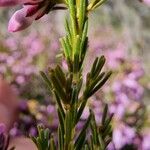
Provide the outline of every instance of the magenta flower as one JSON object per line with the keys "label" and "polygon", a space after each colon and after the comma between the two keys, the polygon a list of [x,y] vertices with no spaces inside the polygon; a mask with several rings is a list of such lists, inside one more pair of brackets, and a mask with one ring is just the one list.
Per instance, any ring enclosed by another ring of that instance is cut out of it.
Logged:
{"label": "magenta flower", "polygon": [[23,5],[23,8],[15,12],[13,16],[11,18],[9,22],[8,29],[10,32],[14,32],[22,30],[26,28],[31,25],[34,20],[38,20],[40,18],[44,15],[48,13],[54,8],[56,4],[62,3],[64,2],[58,1],[54,1],[56,2],[49,0],[0,0],[0,6],[4,7],[8,6]]}

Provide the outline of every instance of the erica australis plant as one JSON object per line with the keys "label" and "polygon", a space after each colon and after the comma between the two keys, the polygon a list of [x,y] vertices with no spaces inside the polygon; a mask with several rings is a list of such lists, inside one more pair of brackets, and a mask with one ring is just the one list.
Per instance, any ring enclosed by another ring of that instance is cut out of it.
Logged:
{"label": "erica australis plant", "polygon": [[[91,68],[86,76],[86,82],[83,87],[83,75],[82,77],[84,59],[88,49],[88,38],[87,34],[88,30],[88,17],[89,13],[101,5],[106,1],[104,0],[68,0],[64,1],[42,0],[0,0],[0,6],[10,6],[18,4],[23,4],[23,8],[15,13],[11,19],[9,25],[9,30],[15,32],[24,29],[30,25],[33,21],[38,19],[52,10],[57,9],[62,9],[66,8],[69,13],[69,18],[66,19],[65,23],[66,35],[61,40],[62,50],[63,56],[67,63],[68,69],[67,71],[64,71],[60,65],[57,65],[53,68],[49,68],[47,73],[41,72],[41,74],[48,87],[49,91],[51,91],[55,97],[56,101],[56,107],[58,114],[59,122],[58,129],[58,133],[57,140],[53,138],[53,136],[48,129],[44,129],[44,127],[38,126],[38,137],[31,137],[33,141],[36,145],[39,150],[77,150],[81,149],[98,150],[102,150],[106,149],[111,140],[112,132],[111,122],[112,116],[108,114],[108,107],[106,103],[103,113],[101,124],[97,124],[95,118],[93,111],[91,110],[86,122],[81,130],[76,135],[76,127],[79,121],[87,102],[89,98],[99,90],[105,83],[111,75],[111,71],[106,72],[102,71],[102,69],[105,63],[105,57],[101,56],[96,58]],[[61,2],[65,6],[58,6]]]}

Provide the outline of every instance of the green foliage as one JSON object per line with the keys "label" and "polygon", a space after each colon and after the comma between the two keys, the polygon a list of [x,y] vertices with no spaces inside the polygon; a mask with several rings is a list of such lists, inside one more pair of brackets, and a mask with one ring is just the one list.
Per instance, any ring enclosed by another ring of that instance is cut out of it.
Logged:
{"label": "green foliage", "polygon": [[36,145],[38,149],[39,150],[56,150],[56,147],[53,136],[51,135],[49,129],[45,129],[41,126],[38,126],[38,137],[31,137],[32,140]]}
{"label": "green foliage", "polygon": [[111,75],[111,71],[107,72],[108,73],[104,72],[101,72],[103,66],[105,62],[105,57],[103,56],[99,57],[98,59],[98,56],[95,60],[92,67],[91,71],[87,74],[86,83],[86,88],[84,94],[85,97],[88,98],[94,94],[96,92],[103,86],[110,76]]}
{"label": "green foliage", "polygon": [[[39,150],[44,150],[53,149],[66,150],[77,150],[81,149],[86,150],[88,149],[93,150],[97,149],[104,150],[110,142],[112,130],[110,124],[112,117],[108,117],[108,106],[105,107],[102,120],[102,124],[99,128],[96,123],[94,115],[92,111],[90,111],[90,115],[85,123],[83,128],[78,135],[75,134],[76,126],[79,121],[81,116],[83,112],[89,97],[90,97],[102,87],[111,75],[111,72],[102,72],[102,69],[105,63],[105,57],[103,56],[96,58],[92,66],[91,71],[87,75],[85,89],[81,91],[83,82],[82,72],[84,60],[88,47],[88,38],[87,34],[88,30],[88,15],[91,10],[93,10],[102,4],[106,0],[93,0],[89,1],[85,0],[66,0],[66,4],[69,10],[70,19],[66,19],[65,26],[66,32],[66,36],[60,40],[62,46],[64,57],[66,60],[68,67],[68,71],[64,72],[62,68],[58,65],[54,68],[49,68],[47,75],[46,73],[40,72],[49,89],[53,94],[55,96],[59,121],[58,132],[58,144],[56,145],[52,136],[49,132],[49,130],[38,127],[39,134],[37,138],[33,137],[31,138],[37,146]],[[91,129],[91,139],[87,139],[87,130]]]}
{"label": "green foliage", "polygon": [[92,118],[90,127],[92,131],[92,134],[90,140],[90,144],[91,150],[99,149],[101,150],[105,150],[108,144],[110,143],[112,134],[112,127],[110,123],[112,119],[113,114],[112,116],[111,114],[108,118],[108,105],[106,104],[104,108],[103,114],[102,121],[100,126],[97,126],[95,119],[94,113],[92,111]]}

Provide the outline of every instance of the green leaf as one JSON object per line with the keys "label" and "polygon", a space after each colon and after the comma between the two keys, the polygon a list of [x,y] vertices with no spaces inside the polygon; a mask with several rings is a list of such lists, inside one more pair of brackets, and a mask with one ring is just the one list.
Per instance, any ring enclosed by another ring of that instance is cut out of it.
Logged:
{"label": "green leaf", "polygon": [[68,51],[69,55],[70,60],[71,59],[73,52],[73,50],[71,40],[69,36],[66,36],[65,40]]}
{"label": "green leaf", "polygon": [[[69,40],[71,40],[71,29],[70,28],[68,19],[66,17],[65,22],[65,27],[67,34],[69,38]],[[71,41],[69,41],[70,42],[71,44]]]}
{"label": "green leaf", "polygon": [[64,133],[62,131],[61,127],[59,125],[58,130],[58,148],[59,150],[63,150],[64,144]]}
{"label": "green leaf", "polygon": [[99,134],[98,137],[100,144],[100,150],[105,150],[105,144],[102,138],[101,134]]}
{"label": "green leaf", "polygon": [[111,114],[109,118],[105,121],[104,128],[103,130],[107,130],[106,129],[109,125],[112,119],[114,114]]}
{"label": "green leaf", "polygon": [[105,57],[103,56],[99,57],[101,58],[98,57],[96,58],[93,64],[91,71],[91,78],[96,79],[94,78],[98,78],[97,77],[101,71],[103,66],[104,66],[105,62]]}
{"label": "green leaf", "polygon": [[96,79],[92,79],[91,82],[88,86],[89,86],[88,89],[90,89],[91,92],[92,88],[93,90],[95,86],[104,78],[105,74],[105,72],[102,72]]}
{"label": "green leaf", "polygon": [[90,4],[88,6],[88,11],[94,10],[95,9],[100,6],[105,2],[108,0],[92,0]]}
{"label": "green leaf", "polygon": [[72,43],[75,39],[76,34],[77,36],[77,22],[76,13],[76,9],[75,0],[68,0],[68,3],[70,12],[71,26],[72,27],[71,30],[73,32]]}
{"label": "green leaf", "polygon": [[89,148],[88,144],[85,144],[83,150],[93,150]]}
{"label": "green leaf", "polygon": [[[82,42],[80,43],[84,42],[87,37],[88,27],[88,20],[86,20],[84,24],[83,32],[82,35],[81,40]],[[81,47],[82,47],[82,46],[81,45]]]}
{"label": "green leaf", "polygon": [[30,137],[33,142],[34,142],[37,147],[38,145],[37,146],[37,141],[36,137],[30,136],[32,137]]}
{"label": "green leaf", "polygon": [[76,74],[79,72],[79,56],[80,55],[76,54],[74,56],[74,62],[73,69],[73,73]]}
{"label": "green leaf", "polygon": [[99,59],[100,58],[96,57],[92,66],[92,68],[90,72],[90,78],[93,78],[94,76],[95,71],[96,73],[96,67]]}
{"label": "green leaf", "polygon": [[69,110],[66,111],[65,124],[65,147],[68,147],[71,140],[72,124],[72,118],[71,114]]}
{"label": "green leaf", "polygon": [[61,132],[64,136],[64,131],[65,133],[64,129],[65,130],[64,126],[65,120],[63,119],[65,119],[60,110],[58,109],[57,109],[59,121]]}
{"label": "green leaf", "polygon": [[92,133],[93,137],[92,136],[93,140],[93,142],[96,146],[97,145],[99,144],[98,133],[96,122],[95,117],[93,112],[91,110],[92,117],[90,126],[91,126]]}
{"label": "green leaf", "polygon": [[63,85],[61,86],[66,86],[66,78],[64,73],[59,65],[58,64],[55,70],[55,76],[57,76],[57,77],[61,83]]}
{"label": "green leaf", "polygon": [[73,51],[73,55],[76,56],[74,55],[79,55],[80,53],[80,49],[81,39],[79,35],[76,35],[76,39],[74,40],[75,44],[74,42],[75,45]]}
{"label": "green leaf", "polygon": [[88,99],[87,98],[83,98],[80,106],[78,110],[77,115],[76,124],[78,122],[81,116],[86,105]]}
{"label": "green leaf", "polygon": [[84,27],[81,39],[80,50],[80,60],[81,58],[80,63],[81,64],[80,67],[82,64],[87,51],[88,41],[87,33],[88,31],[88,21],[86,20],[85,24],[84,22]]}
{"label": "green leaf", "polygon": [[109,78],[111,76],[112,72],[111,71],[107,73],[104,77],[97,85],[89,94],[88,96],[90,97],[91,96],[101,88],[106,82]]}
{"label": "green leaf", "polygon": [[47,76],[44,72],[40,71],[40,73],[43,79],[47,85],[50,91],[51,89],[52,91],[52,86],[50,81]]}
{"label": "green leaf", "polygon": [[70,58],[70,49],[66,43],[65,38],[61,38],[63,39],[60,39],[61,44],[63,48],[64,52],[66,58]]}
{"label": "green leaf", "polygon": [[77,86],[77,91],[78,95],[77,93],[78,96],[82,87],[83,81],[82,77],[81,76]]}
{"label": "green leaf", "polygon": [[86,90],[88,92],[89,91],[90,87],[91,86],[89,86],[91,81],[90,78],[90,73],[87,73],[86,78],[86,86],[85,95],[89,95],[87,94],[89,93],[86,94]]}
{"label": "green leaf", "polygon": [[61,100],[62,98],[63,103],[67,104],[68,102],[66,94],[60,82],[59,81],[59,80],[55,75],[54,71],[52,69],[50,72],[51,83],[52,81],[53,85],[53,86],[58,96],[60,96]]}
{"label": "green leaf", "polygon": [[55,96],[58,107],[60,111],[62,117],[65,118],[65,114],[64,109],[61,102],[59,97],[56,92],[55,90],[54,92]]}
{"label": "green leaf", "polygon": [[69,146],[68,150],[74,150],[74,142],[72,140],[69,144]]}
{"label": "green leaf", "polygon": [[77,140],[75,142],[75,150],[76,150],[80,149],[83,145],[86,138],[86,131],[90,124],[91,119],[92,115],[90,114],[84,126],[83,126],[82,130],[77,138]]}
{"label": "green leaf", "polygon": [[76,141],[75,146],[75,150],[77,150],[81,149],[84,145],[86,137],[86,133],[87,132],[83,133],[83,135],[79,137],[78,141]]}
{"label": "green leaf", "polygon": [[37,143],[38,147],[37,145],[38,149],[39,150],[44,150],[42,147],[42,143],[41,145],[42,142],[40,138],[41,137],[37,137]]}
{"label": "green leaf", "polygon": [[50,149],[48,150],[57,150],[56,147],[53,136],[51,136],[50,141]]}
{"label": "green leaf", "polygon": [[111,125],[108,125],[104,132],[103,133],[103,138],[104,138],[111,133],[112,133],[112,129]]}
{"label": "green leaf", "polygon": [[70,74],[67,78],[67,83],[65,89],[65,91],[69,100],[71,100],[72,87],[73,75],[71,72]]}
{"label": "green leaf", "polygon": [[94,70],[94,74],[93,72],[95,78],[98,76],[102,69],[105,63],[105,61],[106,61],[104,56],[101,56],[98,60],[95,71]]}
{"label": "green leaf", "polygon": [[78,98],[78,90],[76,85],[73,86],[73,87],[71,99],[71,104],[74,105]]}
{"label": "green leaf", "polygon": [[107,1],[108,0],[100,0],[99,2],[94,5],[92,9],[94,10],[95,9],[102,5],[103,3]]}
{"label": "green leaf", "polygon": [[73,71],[73,63],[71,59],[72,58],[66,58],[69,71],[71,74]]}
{"label": "green leaf", "polygon": [[86,36],[85,41],[84,40],[81,44],[81,49],[80,62],[80,66],[81,68],[84,61],[84,57],[85,58],[88,46],[88,36],[87,38]]}
{"label": "green leaf", "polygon": [[102,119],[102,125],[104,125],[106,120],[108,109],[108,105],[106,104],[104,108]]}
{"label": "green leaf", "polygon": [[79,3],[80,1],[79,10],[79,22],[78,20],[79,24],[80,32],[82,32],[84,23],[85,23],[86,14],[87,8],[87,0],[80,0]]}

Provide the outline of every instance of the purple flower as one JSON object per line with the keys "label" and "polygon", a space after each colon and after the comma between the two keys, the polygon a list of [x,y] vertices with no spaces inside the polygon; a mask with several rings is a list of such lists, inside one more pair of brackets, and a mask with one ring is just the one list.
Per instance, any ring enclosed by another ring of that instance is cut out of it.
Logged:
{"label": "purple flower", "polygon": [[109,109],[111,113],[115,114],[115,117],[118,119],[116,120],[121,119],[122,119],[125,113],[126,109],[126,107],[122,104],[117,104],[113,103],[115,104],[110,105]]}
{"label": "purple flower", "polygon": [[2,123],[0,123],[0,134],[3,134],[5,131],[5,125]]}
{"label": "purple flower", "polygon": [[9,143],[9,137],[5,135],[5,125],[2,123],[0,123],[0,150],[7,150]]}
{"label": "purple flower", "polygon": [[37,136],[37,128],[35,127],[31,127],[29,130],[29,135],[33,136]]}
{"label": "purple flower", "polygon": [[143,138],[142,146],[142,150],[150,150],[150,133],[149,135],[145,135]]}
{"label": "purple flower", "polygon": [[113,134],[113,141],[116,149],[121,149],[124,145],[129,144],[131,144],[135,136],[135,130],[132,128],[124,124],[120,124],[122,123],[118,124],[116,128],[114,129]]}
{"label": "purple flower", "polygon": [[124,86],[125,86],[125,90],[128,94],[131,99],[140,100],[141,100],[141,98],[143,95],[144,90],[142,86],[134,79],[133,79],[128,76],[127,76],[123,82]]}
{"label": "purple flower", "polygon": [[117,68],[123,60],[125,60],[126,57],[125,52],[126,48],[123,44],[119,43],[121,44],[118,44],[117,48],[115,50],[107,51],[106,53],[107,63],[110,68],[117,69]]}

